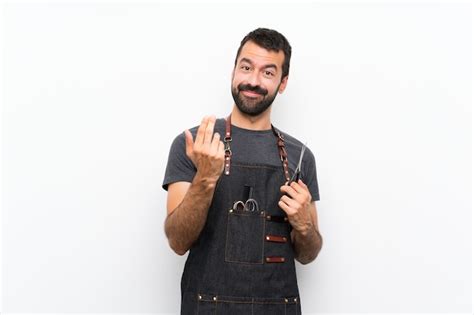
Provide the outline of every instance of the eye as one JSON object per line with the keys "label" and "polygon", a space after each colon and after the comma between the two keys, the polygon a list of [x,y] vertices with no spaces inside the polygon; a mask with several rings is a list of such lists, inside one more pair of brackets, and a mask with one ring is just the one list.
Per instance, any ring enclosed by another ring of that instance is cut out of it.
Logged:
{"label": "eye", "polygon": [[274,76],[274,73],[270,71],[266,71],[263,73],[267,76],[272,77]]}
{"label": "eye", "polygon": [[242,65],[240,68],[245,71],[249,71],[250,69],[250,67],[246,65]]}

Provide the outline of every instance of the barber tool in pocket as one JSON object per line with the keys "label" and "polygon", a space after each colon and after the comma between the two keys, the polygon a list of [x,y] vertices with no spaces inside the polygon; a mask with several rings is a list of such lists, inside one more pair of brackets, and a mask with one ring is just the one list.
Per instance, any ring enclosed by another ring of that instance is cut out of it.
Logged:
{"label": "barber tool in pocket", "polygon": [[302,145],[301,153],[300,154],[299,161],[295,170],[295,171],[290,179],[287,184],[288,185],[290,185],[293,181],[298,182],[301,176],[301,169],[302,161],[306,147],[306,143]]}
{"label": "barber tool in pocket", "polygon": [[235,211],[249,211],[251,212],[256,211],[258,212],[259,211],[259,207],[257,202],[255,199],[249,198],[245,203],[242,201],[237,201],[233,204],[233,208],[231,208]]}
{"label": "barber tool in pocket", "polygon": [[244,188],[243,195],[243,200],[247,199],[245,202],[241,200],[235,201],[232,208],[235,211],[240,211],[257,212],[259,211],[259,207],[258,203],[253,197],[253,187],[251,186],[246,185]]}

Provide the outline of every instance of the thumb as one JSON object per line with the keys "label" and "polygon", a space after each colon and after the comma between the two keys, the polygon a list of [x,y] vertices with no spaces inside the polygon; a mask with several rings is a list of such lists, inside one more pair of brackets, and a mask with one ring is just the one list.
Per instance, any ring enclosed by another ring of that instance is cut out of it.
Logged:
{"label": "thumb", "polygon": [[193,147],[194,143],[193,141],[193,137],[190,131],[186,129],[185,132],[186,151],[186,154],[190,157],[193,153]]}
{"label": "thumb", "polygon": [[300,179],[299,178],[298,183],[304,187],[305,188],[307,188],[307,185]]}

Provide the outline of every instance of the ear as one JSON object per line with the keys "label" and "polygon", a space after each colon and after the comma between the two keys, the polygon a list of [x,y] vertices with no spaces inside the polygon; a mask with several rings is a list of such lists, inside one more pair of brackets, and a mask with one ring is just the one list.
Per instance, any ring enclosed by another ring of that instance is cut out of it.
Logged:
{"label": "ear", "polygon": [[278,92],[281,93],[279,94],[283,93],[283,92],[286,88],[288,79],[288,75],[286,76],[282,79]]}

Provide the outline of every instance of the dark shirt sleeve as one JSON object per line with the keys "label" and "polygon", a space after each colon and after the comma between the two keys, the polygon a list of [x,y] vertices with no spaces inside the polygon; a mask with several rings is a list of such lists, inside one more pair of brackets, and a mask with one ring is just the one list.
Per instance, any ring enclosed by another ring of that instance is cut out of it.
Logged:
{"label": "dark shirt sleeve", "polygon": [[320,201],[318,182],[317,177],[316,164],[314,155],[308,147],[305,152],[305,157],[302,164],[302,179],[306,185],[307,185],[312,196],[312,201]]}
{"label": "dark shirt sleeve", "polygon": [[196,172],[197,171],[193,163],[186,154],[185,141],[185,137],[184,132],[176,137],[173,142],[171,146],[166,167],[164,179],[162,184],[162,188],[167,191],[170,183],[181,181],[192,182]]}

